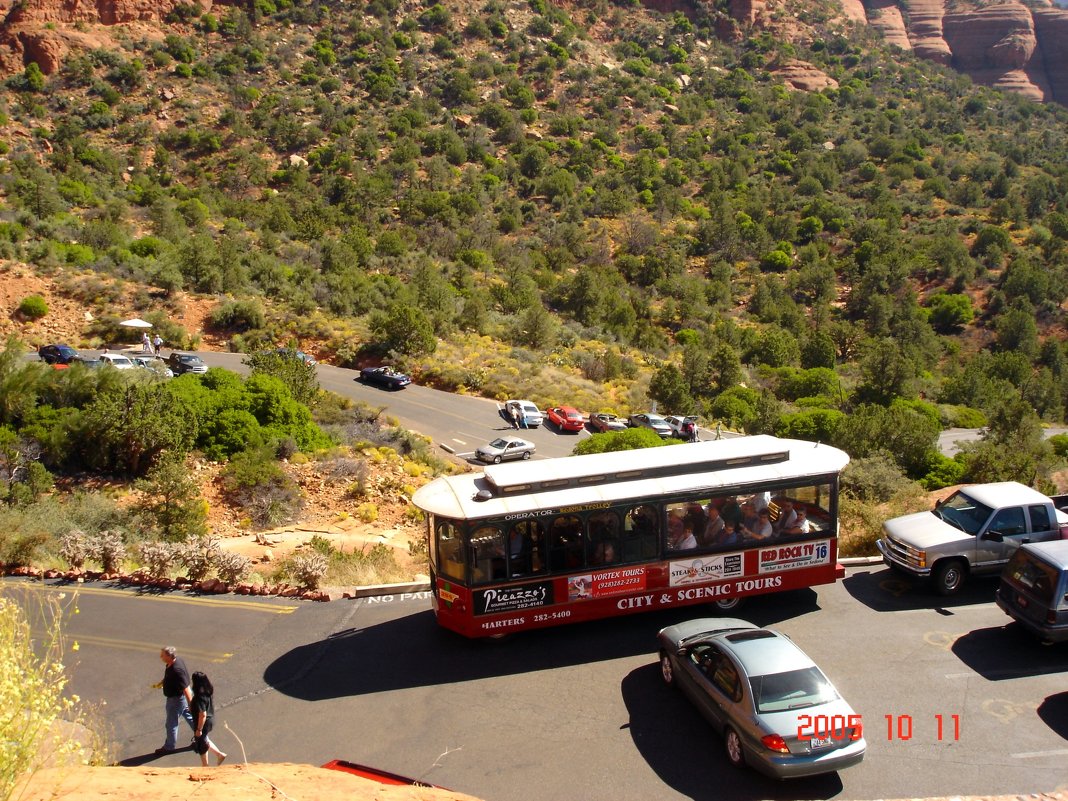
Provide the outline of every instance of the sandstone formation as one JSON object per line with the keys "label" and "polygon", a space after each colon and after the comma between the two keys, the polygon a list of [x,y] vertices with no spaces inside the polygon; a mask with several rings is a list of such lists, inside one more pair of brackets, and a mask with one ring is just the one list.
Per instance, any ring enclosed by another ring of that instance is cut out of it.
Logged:
{"label": "sandstone formation", "polygon": [[863,0],[841,0],[842,8],[845,18],[852,22],[864,25],[867,25],[867,16]]}
{"label": "sandstone formation", "polygon": [[912,50],[912,45],[906,31],[903,15],[895,0],[869,0],[867,7],[869,23],[880,32],[888,43],[904,50]]}
{"label": "sandstone formation", "polygon": [[909,20],[909,37],[913,48],[917,56],[948,66],[952,61],[953,54],[943,36],[943,20],[946,5],[945,0],[902,0]]}
{"label": "sandstone formation", "polygon": [[976,82],[1001,89],[1018,92],[1038,101],[1050,99],[1049,84],[1040,55],[1036,54],[1037,43],[1031,11],[1023,5],[1014,2],[988,6],[980,10],[949,13],[944,17],[943,24],[945,39],[953,55],[952,65],[972,77]]}
{"label": "sandstone formation", "polygon": [[772,73],[782,79],[787,88],[803,91],[819,91],[826,88],[838,88],[838,82],[811,64],[797,60],[790,60],[771,70]]}
{"label": "sandstone formation", "polygon": [[[981,6],[977,3],[951,3],[947,0],[868,0],[865,9],[868,23],[880,31],[888,43],[904,50],[913,50],[917,56],[951,67],[970,76],[976,83],[1022,94],[1037,101],[1068,103],[1068,10],[1053,6],[1050,0],[1040,0],[1034,8],[1016,0],[1009,0]],[[842,0],[845,16],[853,18],[856,0]]]}
{"label": "sandstone formation", "polygon": [[[100,43],[85,30],[86,26],[109,26],[140,23],[148,23],[159,26],[176,6],[182,4],[184,0],[20,0],[0,0],[0,72],[7,73],[18,71],[33,60],[48,75],[58,69],[66,52],[73,48],[91,47]],[[212,8],[212,0],[195,0],[204,13]]]}

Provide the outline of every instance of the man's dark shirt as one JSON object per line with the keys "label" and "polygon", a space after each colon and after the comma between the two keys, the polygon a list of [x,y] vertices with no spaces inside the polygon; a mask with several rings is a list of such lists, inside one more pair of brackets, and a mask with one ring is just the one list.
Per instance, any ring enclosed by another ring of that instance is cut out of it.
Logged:
{"label": "man's dark shirt", "polygon": [[172,664],[166,667],[163,680],[163,692],[166,697],[175,697],[183,695],[185,688],[190,685],[190,676],[182,658],[177,657]]}

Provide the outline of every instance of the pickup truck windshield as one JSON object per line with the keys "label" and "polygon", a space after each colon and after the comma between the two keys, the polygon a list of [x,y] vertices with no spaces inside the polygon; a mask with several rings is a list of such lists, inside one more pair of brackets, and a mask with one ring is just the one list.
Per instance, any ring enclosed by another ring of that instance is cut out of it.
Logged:
{"label": "pickup truck windshield", "polygon": [[990,517],[993,510],[969,497],[962,492],[957,492],[935,508],[933,513],[950,524],[973,536],[979,533],[983,526]]}

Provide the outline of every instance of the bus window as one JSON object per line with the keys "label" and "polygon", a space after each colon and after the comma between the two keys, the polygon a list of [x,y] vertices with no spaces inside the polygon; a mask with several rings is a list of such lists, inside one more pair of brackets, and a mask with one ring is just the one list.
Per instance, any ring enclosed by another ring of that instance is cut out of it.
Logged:
{"label": "bus window", "polygon": [[545,538],[542,523],[535,521],[522,521],[514,525],[509,535],[509,576],[514,577],[543,573],[548,565],[544,555]]}
{"label": "bus window", "polygon": [[592,514],[588,519],[589,539],[589,564],[597,566],[615,564],[623,558],[619,540],[620,528],[619,517],[617,513],[609,511]]}
{"label": "bus window", "polygon": [[581,519],[574,515],[562,515],[552,521],[549,532],[551,569],[556,572],[580,568],[584,565],[584,554],[583,529]]}
{"label": "bus window", "polygon": [[629,562],[641,561],[656,558],[659,553],[659,519],[656,507],[646,504],[635,508],[627,512],[625,518],[623,540],[623,562]]}
{"label": "bus window", "polygon": [[465,581],[465,571],[464,554],[462,546],[462,534],[460,528],[450,520],[440,520],[436,528],[436,540],[438,559],[438,570],[443,575],[459,581]]}
{"label": "bus window", "polygon": [[473,531],[471,535],[471,548],[474,580],[482,582],[505,579],[504,536],[500,529],[493,526],[481,526]]}

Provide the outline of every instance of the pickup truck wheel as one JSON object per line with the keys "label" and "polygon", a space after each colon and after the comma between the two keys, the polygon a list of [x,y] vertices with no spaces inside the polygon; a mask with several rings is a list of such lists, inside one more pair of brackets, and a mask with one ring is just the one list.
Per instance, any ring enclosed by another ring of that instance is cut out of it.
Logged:
{"label": "pickup truck wheel", "polygon": [[956,594],[963,585],[966,575],[965,565],[960,560],[951,559],[939,563],[935,572],[935,588],[939,595],[948,596]]}

